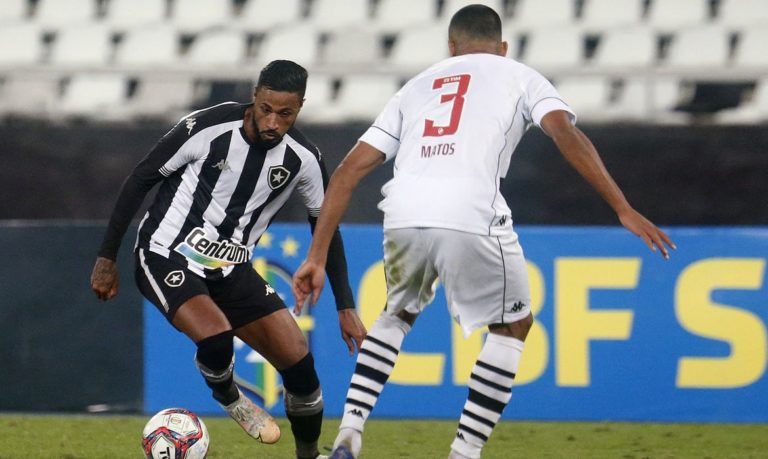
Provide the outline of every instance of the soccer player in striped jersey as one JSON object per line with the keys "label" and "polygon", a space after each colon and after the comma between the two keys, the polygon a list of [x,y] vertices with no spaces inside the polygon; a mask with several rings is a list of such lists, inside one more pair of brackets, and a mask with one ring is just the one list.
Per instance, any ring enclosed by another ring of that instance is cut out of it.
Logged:
{"label": "soccer player in striped jersey", "polygon": [[[273,419],[243,394],[233,382],[233,336],[237,336],[267,359],[280,372],[285,390],[284,405],[295,438],[297,458],[317,458],[324,402],[312,355],[301,330],[275,291],[249,264],[253,248],[294,189],[303,198],[313,230],[323,199],[327,176],[319,150],[293,126],[303,104],[307,78],[306,69],[291,61],[273,61],[261,71],[251,104],[224,103],[188,114],[164,136],[123,183],[91,276],[92,290],[104,301],[116,296],[118,289],[116,255],[127,228],[149,190],[161,183],[154,201],[140,224],[135,248],[137,288],[153,303],[172,325],[197,343],[195,362],[217,402],[252,436],[265,443],[277,442],[281,432]],[[351,353],[360,345],[366,332],[355,311],[339,229],[334,230],[327,267],[336,302],[342,335]]]}
{"label": "soccer player in striped jersey", "polygon": [[470,5],[456,12],[449,25],[448,43],[451,56],[414,77],[392,98],[332,176],[307,258],[294,276],[293,291],[298,301],[317,300],[323,285],[326,256],[333,231],[343,215],[355,186],[365,175],[386,160],[395,160],[393,179],[382,188],[384,198],[379,207],[384,213],[384,257],[388,297],[385,309],[364,340],[348,392],[342,421],[331,458],[357,457],[361,448],[363,427],[391,373],[403,341],[419,313],[433,300],[436,279],[443,283],[450,312],[466,334],[488,325],[489,333],[471,373],[469,392],[450,451],[450,458],[478,458],[509,400],[524,342],[533,322],[526,265],[517,235],[513,229],[510,209],[499,191],[500,181],[508,168],[513,151],[528,127],[537,124],[551,137],[562,154],[614,209],[621,223],[666,258],[672,242],[659,228],[633,209],[607,171],[590,141],[575,125],[575,114],[543,76],[521,63],[505,58],[508,43],[501,41],[501,22],[497,13],[484,5]]}

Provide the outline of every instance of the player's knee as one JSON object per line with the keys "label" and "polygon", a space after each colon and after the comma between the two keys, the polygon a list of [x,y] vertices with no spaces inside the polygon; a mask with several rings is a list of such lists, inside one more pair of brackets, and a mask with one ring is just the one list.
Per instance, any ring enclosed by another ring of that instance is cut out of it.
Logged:
{"label": "player's knee", "polygon": [[229,330],[209,337],[197,342],[197,351],[195,355],[195,361],[197,366],[206,378],[215,378],[218,376],[224,376],[232,370],[234,362],[233,331]]}
{"label": "player's knee", "polygon": [[515,322],[503,324],[495,324],[489,325],[489,330],[493,333],[518,339],[524,342],[533,324],[533,318],[532,314],[528,314],[527,316]]}
{"label": "player's knee", "polygon": [[294,365],[286,369],[279,371],[282,377],[285,390],[285,397],[284,397],[286,413],[293,415],[304,416],[318,413],[323,410],[323,399],[318,377],[314,367],[314,360],[312,354],[309,352],[306,356]]}

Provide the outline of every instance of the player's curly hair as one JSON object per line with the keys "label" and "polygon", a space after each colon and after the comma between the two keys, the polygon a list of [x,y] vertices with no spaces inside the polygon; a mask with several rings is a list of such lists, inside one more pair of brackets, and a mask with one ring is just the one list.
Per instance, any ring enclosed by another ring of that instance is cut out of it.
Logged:
{"label": "player's curly hair", "polygon": [[497,12],[487,6],[479,4],[473,4],[462,8],[455,13],[452,18],[449,25],[449,36],[453,39],[463,38],[473,40],[484,40],[501,41],[501,20]]}
{"label": "player's curly hair", "polygon": [[306,89],[308,74],[307,70],[300,65],[292,61],[286,60],[275,60],[266,65],[261,72],[256,86],[256,90],[262,87],[268,88],[274,91],[280,91],[296,93],[303,99]]}

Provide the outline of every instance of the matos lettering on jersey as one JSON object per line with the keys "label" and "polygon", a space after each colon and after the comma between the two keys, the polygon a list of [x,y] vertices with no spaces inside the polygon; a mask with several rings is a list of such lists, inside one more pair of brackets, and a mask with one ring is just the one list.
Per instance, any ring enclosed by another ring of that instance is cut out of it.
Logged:
{"label": "matos lettering on jersey", "polygon": [[[425,119],[425,124],[423,134],[424,138],[448,136],[456,133],[459,127],[465,99],[464,97],[468,90],[471,77],[469,74],[461,74],[435,79],[432,86],[432,90],[442,90],[446,85],[456,84],[456,92],[446,93],[441,95],[440,100],[441,104],[452,103],[449,123],[446,125],[438,125],[435,120],[429,119]],[[427,158],[455,155],[455,142],[424,145],[421,146],[421,158]]]}

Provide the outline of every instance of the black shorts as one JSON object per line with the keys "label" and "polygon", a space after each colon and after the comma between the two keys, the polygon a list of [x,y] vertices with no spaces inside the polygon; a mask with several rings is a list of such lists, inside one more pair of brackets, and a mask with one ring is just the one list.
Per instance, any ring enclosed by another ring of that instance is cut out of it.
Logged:
{"label": "black shorts", "polygon": [[236,266],[229,275],[218,280],[206,280],[182,266],[164,257],[144,249],[137,249],[136,254],[136,262],[135,277],[138,288],[145,298],[155,305],[171,324],[177,309],[192,297],[203,294],[211,297],[225,315],[234,329],[286,307],[283,301],[273,288],[255,271],[250,263],[243,263]]}

